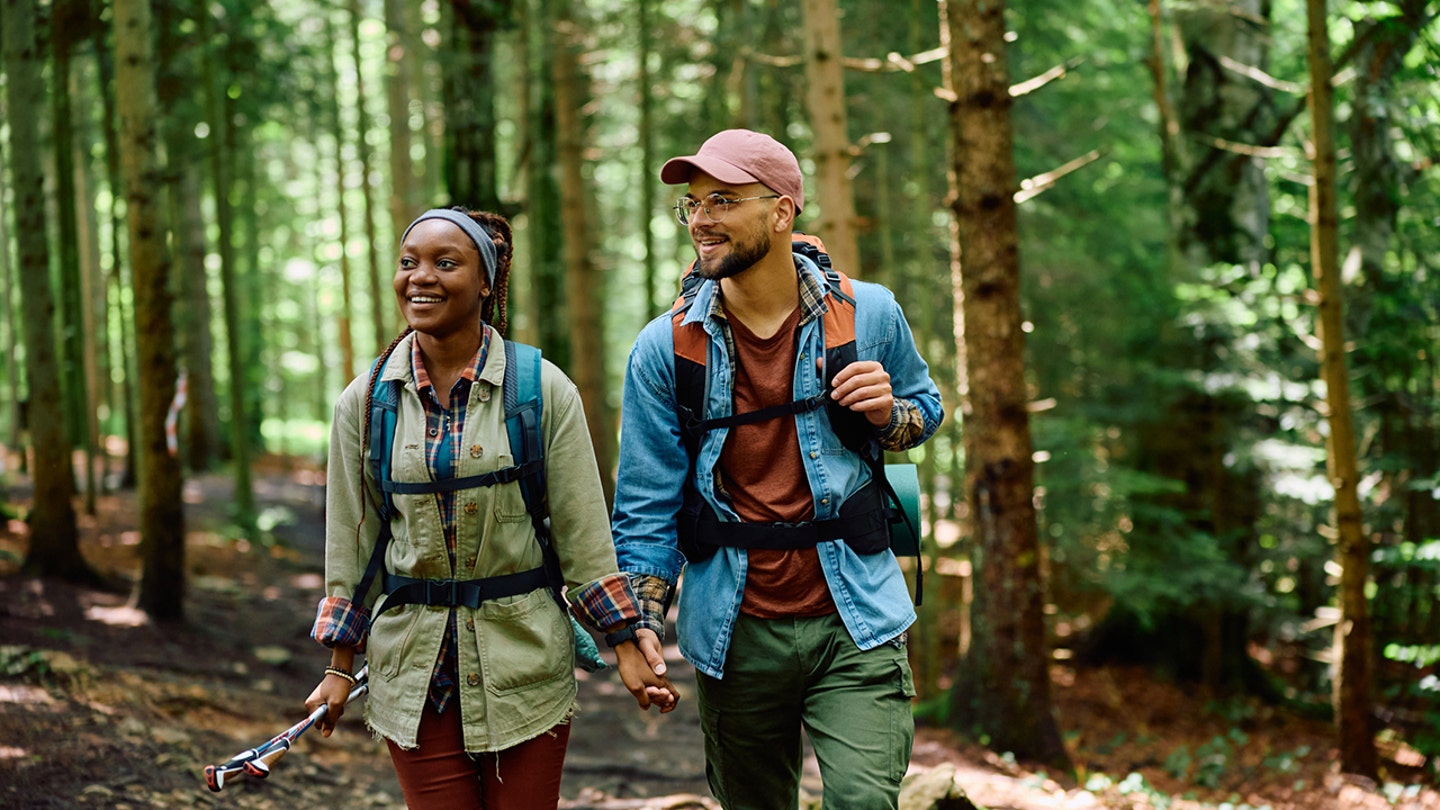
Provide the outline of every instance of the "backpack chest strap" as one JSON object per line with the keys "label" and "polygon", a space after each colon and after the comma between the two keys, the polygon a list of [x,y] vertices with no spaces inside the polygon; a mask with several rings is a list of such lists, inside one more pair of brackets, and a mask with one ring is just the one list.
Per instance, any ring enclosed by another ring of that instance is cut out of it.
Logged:
{"label": "backpack chest strap", "polygon": [[383,586],[387,596],[377,615],[392,608],[408,604],[418,604],[430,606],[478,608],[482,602],[531,592],[549,586],[549,580],[545,568],[541,566],[521,572],[471,580],[439,579],[419,579],[395,575],[386,571],[383,578]]}
{"label": "backpack chest strap", "polygon": [[482,474],[453,478],[419,482],[400,482],[389,480],[381,480],[378,485],[382,491],[389,494],[424,494],[453,492],[458,490],[493,486],[520,480],[529,475],[537,473],[543,466],[543,460],[535,459],[524,463],[503,468]]}

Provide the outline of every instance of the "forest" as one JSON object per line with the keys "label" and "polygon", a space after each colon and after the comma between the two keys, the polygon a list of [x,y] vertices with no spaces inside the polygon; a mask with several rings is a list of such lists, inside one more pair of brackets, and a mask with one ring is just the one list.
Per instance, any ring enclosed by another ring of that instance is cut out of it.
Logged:
{"label": "forest", "polygon": [[[990,807],[1440,807],[1440,167],[1440,3],[1429,0],[568,0],[0,0],[0,786],[6,806],[193,806],[198,768],[248,744],[223,728],[242,723],[257,743],[290,723],[323,660],[306,634],[317,598],[325,458],[335,398],[403,328],[391,286],[398,235],[421,210],[457,204],[504,214],[517,236],[507,336],[537,346],[578,385],[608,493],[613,493],[624,360],[641,325],[669,309],[694,250],[658,167],[731,126],[772,133],[800,156],[809,202],[797,227],[824,240],[836,268],[893,290],[943,396],[947,418],[932,440],[900,457],[920,470],[921,557],[901,559],[925,584],[910,642],[922,738],[1027,786]],[[302,806],[344,783],[389,807],[358,769],[378,761],[361,730],[348,743],[306,742],[303,801],[274,779],[212,801],[255,807]],[[718,807],[704,793],[665,803],[666,776],[623,791],[598,760],[567,774],[568,807]],[[134,748],[135,770],[121,781],[85,762]],[[106,705],[140,725],[74,737]],[[652,727],[640,716],[624,720],[661,744],[686,721]],[[915,772],[940,768],[917,744]]]}

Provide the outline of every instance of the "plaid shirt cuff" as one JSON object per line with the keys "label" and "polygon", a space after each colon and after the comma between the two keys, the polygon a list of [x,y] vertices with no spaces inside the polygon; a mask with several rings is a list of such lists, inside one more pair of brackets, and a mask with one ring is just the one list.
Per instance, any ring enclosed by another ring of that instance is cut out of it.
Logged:
{"label": "plaid shirt cuff", "polygon": [[650,629],[663,641],[665,637],[665,618],[675,590],[670,582],[657,576],[638,574],[630,574],[630,584],[637,599],[641,617],[636,627]]}
{"label": "plaid shirt cuff", "polygon": [[319,602],[315,622],[310,636],[325,647],[348,646],[362,649],[367,637],[370,617],[369,610],[352,602],[349,598],[337,596],[327,596]]}
{"label": "plaid shirt cuff", "polygon": [[883,449],[896,452],[906,450],[918,444],[924,433],[924,418],[918,406],[906,399],[896,398],[893,403],[890,423],[878,432],[878,441]]}
{"label": "plaid shirt cuff", "polygon": [[570,600],[573,612],[584,625],[602,633],[612,632],[632,623],[640,618],[636,597],[625,575],[617,573],[599,579],[585,586]]}

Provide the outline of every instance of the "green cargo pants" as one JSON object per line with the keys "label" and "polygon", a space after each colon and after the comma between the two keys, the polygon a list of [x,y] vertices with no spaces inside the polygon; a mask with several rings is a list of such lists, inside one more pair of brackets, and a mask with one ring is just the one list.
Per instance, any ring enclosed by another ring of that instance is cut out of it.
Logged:
{"label": "green cargo pants", "polygon": [[915,692],[903,638],[862,653],[856,646],[837,614],[814,618],[766,620],[741,615],[737,621],[722,680],[698,673],[698,701],[706,743],[707,775],[712,792],[726,810],[794,810],[798,805],[802,754],[801,727],[808,735],[820,766],[825,810],[877,810],[897,808],[900,783],[908,767],[914,736],[914,724],[910,701]]}

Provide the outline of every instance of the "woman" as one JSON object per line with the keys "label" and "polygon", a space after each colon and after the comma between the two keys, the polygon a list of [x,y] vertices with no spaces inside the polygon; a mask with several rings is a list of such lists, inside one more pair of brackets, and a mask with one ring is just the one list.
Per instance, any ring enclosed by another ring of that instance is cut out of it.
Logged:
{"label": "woman", "polygon": [[[576,693],[570,624],[550,587],[526,578],[545,565],[518,481],[442,492],[428,483],[478,475],[513,465],[504,417],[506,297],[512,252],[512,229],[501,215],[455,208],[426,211],[405,230],[393,284],[407,326],[368,374],[350,383],[336,404],[328,466],[326,588],[311,636],[332,650],[325,676],[305,703],[310,710],[329,704],[320,731],[329,737],[354,680],[355,654],[364,651],[371,670],[366,722],[387,743],[409,808],[555,808]],[[546,361],[541,369],[542,433],[555,553],[575,615],[614,644],[622,671],[639,671],[648,688],[632,690],[640,706],[673,710],[676,692],[646,666],[629,626],[640,616],[628,580],[618,571],[597,467],[578,393],[564,373]],[[399,385],[390,479],[420,483],[419,492],[395,492],[378,586],[356,593],[382,532],[381,499],[369,458],[371,398],[376,385]],[[426,579],[476,584],[481,599],[457,600],[453,587],[429,588]],[[532,590],[495,597],[489,583],[519,580]],[[410,598],[402,598],[396,583],[412,583]]]}

